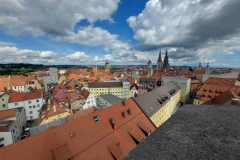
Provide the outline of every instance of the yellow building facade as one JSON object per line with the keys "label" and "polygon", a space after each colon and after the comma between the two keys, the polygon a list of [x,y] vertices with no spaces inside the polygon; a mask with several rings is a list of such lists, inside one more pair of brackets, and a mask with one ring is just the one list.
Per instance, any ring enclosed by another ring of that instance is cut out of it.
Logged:
{"label": "yellow building facade", "polygon": [[89,91],[96,97],[102,94],[106,94],[110,93],[120,98],[122,98],[122,92],[123,88],[121,87],[114,87],[110,88],[89,88]]}
{"label": "yellow building facade", "polygon": [[41,109],[39,113],[39,125],[41,125],[52,122],[55,120],[66,117],[71,114],[69,107],[68,107],[62,103],[58,102],[58,101],[54,99],[52,100],[45,105],[48,106],[44,109]]}
{"label": "yellow building facade", "polygon": [[137,96],[134,100],[145,114],[152,122],[156,127],[160,126],[171,117],[171,115],[175,113],[177,106],[180,106],[181,96],[181,89],[177,84],[173,82],[170,82],[165,85],[155,89],[140,96]]}
{"label": "yellow building facade", "polygon": [[179,90],[178,92],[171,97],[170,97],[169,101],[162,106],[162,108],[161,108],[154,114],[150,117],[151,120],[155,125],[157,127],[161,126],[166,120],[170,118],[172,113],[177,106],[180,101],[180,95],[181,91]]}

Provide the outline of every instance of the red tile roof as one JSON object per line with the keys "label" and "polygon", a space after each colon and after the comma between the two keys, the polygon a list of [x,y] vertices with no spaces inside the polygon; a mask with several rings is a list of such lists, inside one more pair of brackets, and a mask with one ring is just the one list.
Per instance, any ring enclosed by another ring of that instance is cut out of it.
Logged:
{"label": "red tile roof", "polygon": [[201,82],[197,79],[193,79],[192,81],[191,79],[191,84],[201,84]]}
{"label": "red tile roof", "polygon": [[218,85],[231,86],[235,86],[236,80],[238,79],[234,78],[223,78],[211,77],[207,79],[204,83],[205,84],[213,84]]}
{"label": "red tile roof", "polygon": [[8,88],[8,83],[9,77],[7,76],[1,76],[0,79],[0,92],[5,90],[3,89],[6,87],[7,90]]}
{"label": "red tile roof", "polygon": [[207,101],[204,103],[202,104],[208,104],[223,105],[231,105],[232,98],[238,98],[231,90],[227,90],[227,91],[213,98],[208,101]]}
{"label": "red tile roof", "polygon": [[8,110],[0,111],[0,120],[3,120],[9,118],[17,116],[16,115],[16,111],[17,113],[16,109],[10,109]]}
{"label": "red tile roof", "polygon": [[9,83],[10,88],[12,86],[20,86],[28,84],[28,82],[33,80],[36,78],[33,76],[10,76]]}
{"label": "red tile roof", "polygon": [[205,74],[205,69],[198,70],[200,69],[195,69],[193,73],[194,74]]}
{"label": "red tile roof", "polygon": [[197,91],[197,95],[198,95],[202,96],[201,100],[204,101],[204,102],[209,100],[219,95],[224,92],[225,92],[230,89],[231,89],[231,90],[235,95],[240,96],[240,87],[234,86],[235,87],[229,86],[220,85],[210,84],[203,84],[199,90]]}
{"label": "red tile roof", "polygon": [[9,132],[9,130],[14,122],[14,120],[10,120],[8,121],[0,121],[0,124],[4,124],[7,126],[0,126],[0,132]]}
{"label": "red tile roof", "polygon": [[[65,155],[60,154],[70,154],[66,157],[73,160],[81,159],[85,160],[98,159],[122,159],[137,145],[138,141],[145,139],[147,133],[155,131],[155,127],[147,118],[132,99],[128,99],[125,103],[125,107],[122,103],[120,103],[108,108],[73,121],[36,135],[2,148],[0,148],[0,154],[1,160],[5,160],[26,159],[24,160],[54,159],[57,157],[65,157]],[[114,127],[111,125],[110,120],[111,116],[114,123]],[[57,151],[63,145],[67,146]],[[98,119],[100,120],[98,122],[94,121]]]}
{"label": "red tile roof", "polygon": [[68,120],[68,122],[72,121],[76,119],[78,119],[82,117],[86,116],[92,113],[102,110],[99,106],[97,109],[97,111],[95,111],[94,107],[92,107],[85,109],[81,110],[76,113],[72,115],[67,116]]}
{"label": "red tile roof", "polygon": [[41,98],[43,94],[43,91],[41,90],[35,90],[37,91],[29,92],[22,92],[10,93],[9,96],[9,100],[8,102],[10,103],[24,101],[28,100],[37,99]]}
{"label": "red tile roof", "polygon": [[80,93],[80,95],[82,95],[85,99],[89,99],[88,98],[90,94],[90,92],[84,88]]}
{"label": "red tile roof", "polygon": [[54,99],[49,103],[51,104],[47,104],[47,108],[44,110],[42,110],[40,111],[39,124],[46,118],[47,118],[57,115],[68,112],[69,114],[70,112],[70,110],[66,105],[62,104],[55,99]]}

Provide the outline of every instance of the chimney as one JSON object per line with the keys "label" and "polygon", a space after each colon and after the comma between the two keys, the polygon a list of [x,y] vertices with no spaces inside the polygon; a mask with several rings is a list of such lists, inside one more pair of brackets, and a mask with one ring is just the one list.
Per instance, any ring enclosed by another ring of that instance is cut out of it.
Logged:
{"label": "chimney", "polygon": [[239,99],[235,98],[232,98],[231,103],[231,105],[238,105],[239,103]]}
{"label": "chimney", "polygon": [[127,110],[129,115],[131,115],[131,108],[127,108],[129,109]]}
{"label": "chimney", "polygon": [[110,123],[113,129],[114,129],[114,120],[112,116],[110,119]]}

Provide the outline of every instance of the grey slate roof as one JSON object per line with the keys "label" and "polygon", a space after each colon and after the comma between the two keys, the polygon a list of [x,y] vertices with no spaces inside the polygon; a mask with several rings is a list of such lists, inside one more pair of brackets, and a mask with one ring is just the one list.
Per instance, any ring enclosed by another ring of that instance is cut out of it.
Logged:
{"label": "grey slate roof", "polygon": [[117,87],[115,88],[119,87],[122,87],[122,82],[104,82],[102,83],[88,83],[88,88],[112,88]]}
{"label": "grey slate roof", "polygon": [[240,110],[240,106],[212,105],[186,105],[181,108],[168,120],[134,149],[130,153],[124,160],[176,160],[174,159],[183,160],[203,160],[207,159],[216,160],[235,160],[240,159],[240,115],[239,117]]}
{"label": "grey slate roof", "polygon": [[157,79],[155,78],[139,78],[139,84],[153,84],[153,85],[157,83]]}
{"label": "grey slate roof", "polygon": [[100,97],[112,105],[119,103],[123,101],[122,99],[112,94],[103,94],[98,96]]}
{"label": "grey slate roof", "polygon": [[175,89],[175,93],[173,95],[177,93],[180,89],[174,82],[170,82],[165,85],[155,89],[155,90],[148,92],[142,95],[135,98],[134,99],[135,101],[142,110],[149,118],[154,114],[169,101],[169,99],[165,99],[165,103],[164,101],[161,105],[158,101],[158,99],[162,98],[165,96],[171,96],[169,93],[170,90]]}

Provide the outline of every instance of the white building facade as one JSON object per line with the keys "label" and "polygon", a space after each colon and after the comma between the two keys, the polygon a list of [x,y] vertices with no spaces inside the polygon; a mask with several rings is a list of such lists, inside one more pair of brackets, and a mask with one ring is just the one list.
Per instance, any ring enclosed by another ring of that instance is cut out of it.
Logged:
{"label": "white building facade", "polygon": [[[10,109],[22,107],[24,107],[26,114],[26,116],[27,120],[31,120],[38,119],[39,117],[39,112],[38,110],[43,106],[41,105],[45,104],[42,93],[38,93],[34,98],[32,96],[28,96],[27,94],[36,94],[32,92],[27,92],[29,93],[24,93],[22,94],[26,94],[26,96],[22,98],[19,98],[15,100],[15,98],[10,98],[11,101],[9,101],[8,106],[9,110]],[[18,96],[16,95],[11,95],[11,94],[8,96]],[[12,93],[15,94],[17,93]],[[21,96],[23,95],[18,95]]]}
{"label": "white building facade", "polygon": [[[11,112],[15,110],[15,116],[11,116],[11,115],[7,118],[6,119],[2,119],[0,120],[1,124],[0,123],[0,128],[3,127],[3,129],[1,129],[0,136],[0,148],[11,144],[20,140],[21,138],[21,134],[22,134],[24,129],[26,125],[26,115],[24,109],[24,108],[20,107],[22,108],[13,109],[13,110],[9,112]],[[2,111],[0,114],[5,114],[8,116],[9,111]],[[6,112],[7,113],[2,113],[2,112]]]}
{"label": "white building facade", "polygon": [[95,97],[94,96],[91,92],[86,100],[86,102],[87,103],[83,104],[83,109],[86,109],[94,106],[95,108],[97,106]]}

